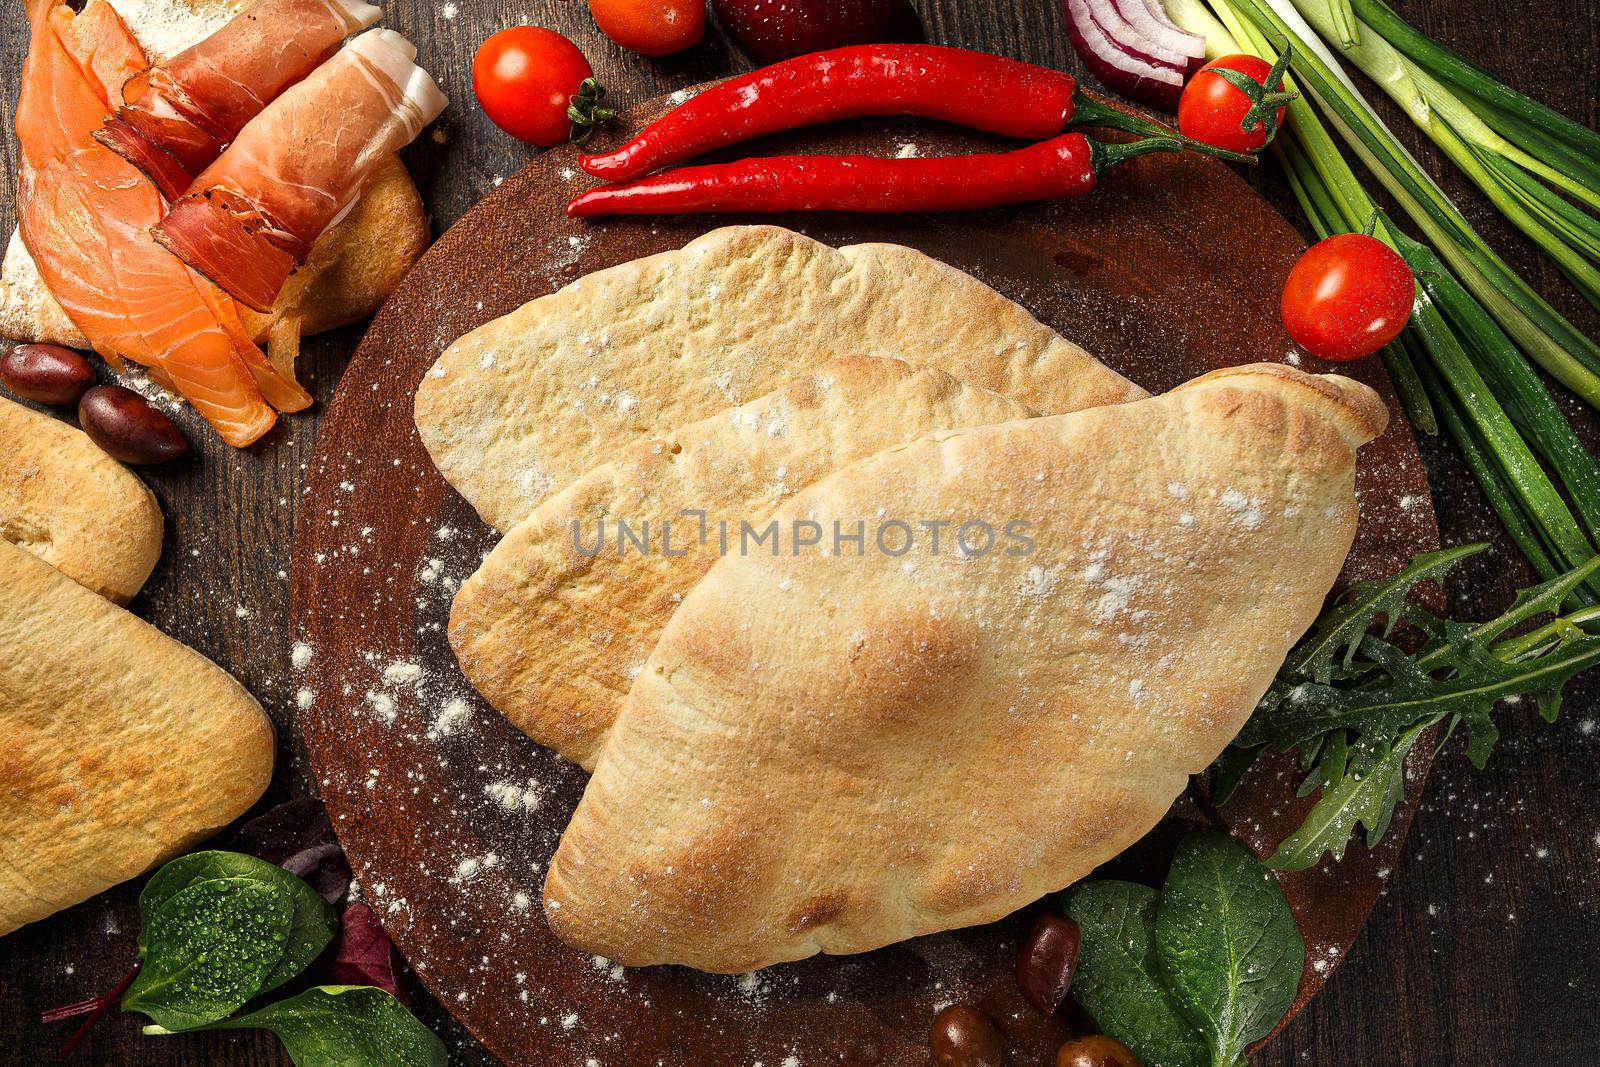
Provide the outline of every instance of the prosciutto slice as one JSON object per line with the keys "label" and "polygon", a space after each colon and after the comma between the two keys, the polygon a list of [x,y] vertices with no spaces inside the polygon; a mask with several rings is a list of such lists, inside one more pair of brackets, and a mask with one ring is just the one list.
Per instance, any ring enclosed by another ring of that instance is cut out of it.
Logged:
{"label": "prosciutto slice", "polygon": [[298,410],[312,400],[291,377],[279,373],[239,326],[235,302],[157,245],[150,233],[167,206],[157,189],[134,166],[93,137],[110,113],[112,89],[145,64],[144,54],[113,9],[102,0],[92,0],[78,16],[65,6],[44,0],[30,4],[32,27],[15,124],[21,148],[17,208],[21,237],[55,299],[96,350],[117,367],[127,358],[147,366],[153,378],[183,394],[231,445],[242,446],[257,440],[274,425],[279,410]]}
{"label": "prosciutto slice", "polygon": [[360,0],[259,0],[209,37],[167,61],[133,76],[119,87],[117,117],[109,122],[100,140],[151,176],[170,198],[181,193],[190,177],[214,161],[247,123],[290,86],[306,77],[334,52],[346,37],[377,22],[381,9]]}
{"label": "prosciutto slice", "polygon": [[349,209],[377,164],[413,140],[443,109],[447,101],[426,71],[414,64],[416,48],[399,33],[377,28],[355,38],[324,64],[282,94],[244,127],[227,150],[203,171],[154,229],[156,240],[238,300],[259,311],[268,311],[289,274],[305,260],[317,238]]}

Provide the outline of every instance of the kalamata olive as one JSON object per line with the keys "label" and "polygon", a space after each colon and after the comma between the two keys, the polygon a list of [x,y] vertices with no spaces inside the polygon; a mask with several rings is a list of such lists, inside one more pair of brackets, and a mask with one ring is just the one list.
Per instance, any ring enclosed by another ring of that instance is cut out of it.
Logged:
{"label": "kalamata olive", "polygon": [[0,358],[0,379],[14,394],[41,404],[66,406],[75,403],[94,382],[92,367],[83,356],[69,349],[57,345],[37,343],[16,346]]}
{"label": "kalamata olive", "polygon": [[139,394],[122,386],[102,385],[91,389],[83,395],[77,408],[80,426],[98,446],[116,459],[129,464],[149,464],[169,461],[182,455],[190,448],[187,440],[169,417],[155,408]]}
{"label": "kalamata olive", "polygon": [[1063,1045],[1058,1052],[1056,1063],[1057,1067],[1143,1067],[1142,1061],[1122,1043],[1104,1035],[1093,1035],[1075,1039]]}
{"label": "kalamata olive", "polygon": [[1047,1015],[1053,1015],[1065,999],[1070,988],[1079,952],[1080,932],[1076,922],[1045,911],[1039,915],[1019,952],[1017,962],[1017,981],[1022,994],[1039,1011]]}
{"label": "kalamata olive", "polygon": [[962,1004],[947,1006],[935,1016],[930,1039],[930,1057],[934,1067],[1001,1067],[1003,1060],[1003,1047],[999,1035],[989,1020],[972,1007]]}

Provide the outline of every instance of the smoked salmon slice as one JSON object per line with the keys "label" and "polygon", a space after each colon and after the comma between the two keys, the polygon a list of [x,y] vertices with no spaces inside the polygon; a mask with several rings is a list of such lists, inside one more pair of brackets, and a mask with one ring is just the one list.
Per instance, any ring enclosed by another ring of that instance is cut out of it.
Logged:
{"label": "smoked salmon slice", "polygon": [[112,360],[127,358],[145,365],[179,391],[233,446],[255,442],[274,425],[277,416],[255,381],[249,359],[271,366],[241,330],[230,329],[231,301],[158,245],[148,233],[165,211],[166,201],[143,173],[92,136],[110,115],[112,85],[130,68],[144,68],[145,54],[105,0],[92,0],[80,15],[50,0],[30,4],[31,36],[15,124],[22,152],[18,207],[21,236],[53,294],[98,352]]}
{"label": "smoked salmon slice", "polygon": [[[373,25],[381,15],[379,7],[357,0],[259,0],[204,40],[168,60],[128,74],[109,98],[118,117],[110,122],[101,139],[145,171],[161,186],[171,186],[177,174],[196,175],[213,161],[247,123],[290,86],[307,76],[332,54],[347,36]],[[175,198],[189,184],[185,179],[168,193]]]}
{"label": "smoked salmon slice", "polygon": [[412,141],[446,106],[446,99],[427,72],[415,64],[416,49],[403,35],[377,28],[357,36],[311,74],[289,88],[244,126],[230,146],[196,178],[155,229],[156,240],[240,302],[259,311],[269,312],[288,275],[304,261],[318,237],[350,209],[377,164]]}

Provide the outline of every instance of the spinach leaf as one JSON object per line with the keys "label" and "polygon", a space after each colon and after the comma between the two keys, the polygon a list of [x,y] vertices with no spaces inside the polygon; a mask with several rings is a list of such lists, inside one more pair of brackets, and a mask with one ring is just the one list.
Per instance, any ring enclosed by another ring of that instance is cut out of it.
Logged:
{"label": "spinach leaf", "polygon": [[1274,869],[1286,871],[1304,870],[1316,864],[1325,852],[1331,852],[1335,860],[1342,860],[1353,830],[1358,823],[1365,827],[1367,847],[1372,848],[1385,833],[1404,790],[1404,771],[1406,758],[1419,736],[1432,724],[1430,720],[1412,727],[1398,738],[1385,756],[1360,777],[1351,772],[1330,788],[1326,787],[1299,829],[1283,841],[1267,864]]}
{"label": "spinach leaf", "polygon": [[247,855],[223,851],[202,851],[171,860],[152,877],[139,898],[143,926],[138,943],[143,954],[152,917],[171,899],[195,884],[218,878],[245,878],[283,892],[292,905],[293,913],[289,934],[281,959],[257,991],[268,992],[293,978],[313,962],[332,939],[338,922],[332,906],[306,882],[274,864]]}
{"label": "spinach leaf", "polygon": [[[319,986],[245,1015],[212,1023],[202,1029],[213,1030],[258,1028],[272,1031],[281,1039],[296,1067],[447,1067],[448,1060],[444,1044],[389,993],[369,986]],[[166,1027],[145,1027],[145,1034],[157,1035],[171,1032]]]}
{"label": "spinach leaf", "polygon": [[1080,925],[1080,953],[1071,993],[1100,1030],[1135,1050],[1148,1067],[1199,1067],[1207,1062],[1206,1046],[1164,987],[1153,945],[1157,891],[1138,884],[1109,880],[1081,883],[1064,895],[1063,912]]}
{"label": "spinach leaf", "polygon": [[294,913],[293,903],[281,889],[246,878],[219,878],[195,883],[167,899],[146,924],[144,966],[121,1000],[122,1010],[142,1012],[170,1031],[202,1027],[235,1011],[262,988],[262,983],[283,958]]}
{"label": "spinach leaf", "polygon": [[1180,1009],[1201,1032],[1209,1047],[1211,1067],[1236,1067],[1249,1044],[1270,1032],[1292,1004],[1304,964],[1304,941],[1296,927],[1286,898],[1273,876],[1246,847],[1224,833],[1205,832],[1188,835],[1179,846],[1155,910],[1155,955],[1160,963],[1162,980]]}

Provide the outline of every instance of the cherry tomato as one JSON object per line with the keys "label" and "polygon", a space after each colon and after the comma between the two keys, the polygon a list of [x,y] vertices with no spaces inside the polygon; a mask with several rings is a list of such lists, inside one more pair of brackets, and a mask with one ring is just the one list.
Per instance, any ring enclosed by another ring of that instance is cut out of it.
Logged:
{"label": "cherry tomato", "polygon": [[[1258,85],[1264,85],[1271,72],[1271,65],[1259,57],[1245,54],[1222,56],[1208,63],[1189,80],[1181,95],[1178,108],[1178,128],[1186,136],[1213,146],[1238,152],[1252,152],[1266,145],[1268,131],[1264,122],[1257,122],[1251,130],[1245,131],[1241,125],[1254,102],[1249,95],[1216,72],[1221,67],[1242,73]],[[1281,125],[1286,108],[1280,105],[1276,110],[1276,124]],[[1278,85],[1261,89],[1263,93],[1282,91],[1281,79]]]}
{"label": "cherry tomato", "polygon": [[705,0],[589,0],[590,10],[600,29],[615,42],[625,48],[650,56],[664,56],[692,46],[703,38],[706,24]]}
{"label": "cherry tomato", "polygon": [[1292,267],[1282,294],[1281,315],[1290,337],[1312,355],[1331,361],[1350,361],[1370,355],[1394,339],[1405,326],[1414,304],[1414,276],[1403,258],[1383,242],[1362,233],[1336,234],[1313,245]]}
{"label": "cherry tomato", "polygon": [[512,136],[535,145],[550,146],[567,141],[572,127],[566,111],[582,82],[592,76],[591,66],[572,42],[551,30],[528,25],[499,31],[486,39],[476,52],[473,62],[473,88],[481,106],[494,123]]}

